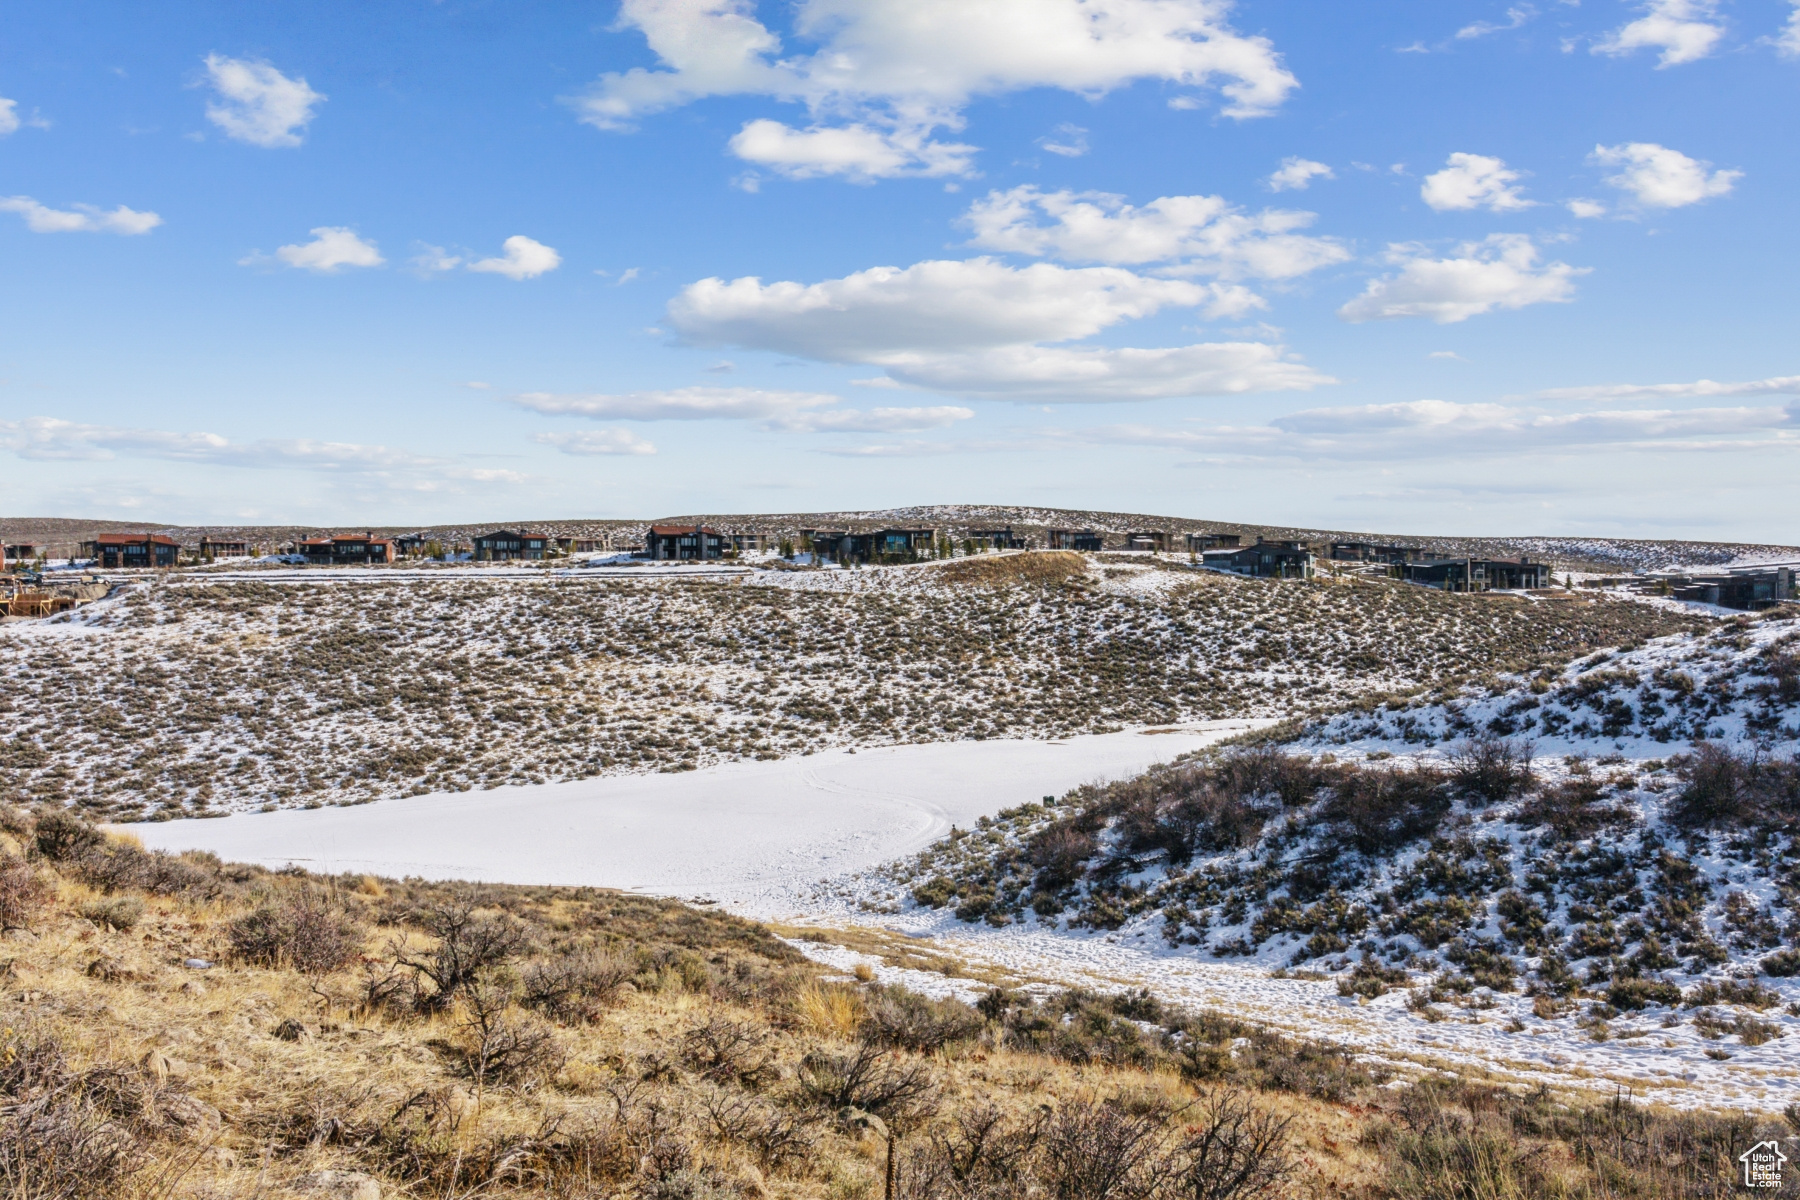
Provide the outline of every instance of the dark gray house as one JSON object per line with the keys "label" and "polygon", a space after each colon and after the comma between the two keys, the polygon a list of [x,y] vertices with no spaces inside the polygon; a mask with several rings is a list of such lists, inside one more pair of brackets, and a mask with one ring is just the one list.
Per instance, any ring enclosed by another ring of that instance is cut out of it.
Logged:
{"label": "dark gray house", "polygon": [[1522,557],[1517,559],[1450,558],[1405,562],[1400,563],[1401,578],[1421,585],[1454,592],[1477,592],[1501,589],[1508,590],[1546,588],[1550,583],[1550,567]]}
{"label": "dark gray house", "polygon": [[1203,564],[1212,568],[1254,577],[1292,579],[1310,579],[1314,573],[1314,554],[1303,543],[1280,541],[1270,542],[1260,541],[1254,545],[1237,549],[1222,549],[1206,551],[1202,557]]}
{"label": "dark gray house", "polygon": [[545,558],[551,542],[549,536],[541,533],[500,530],[476,536],[473,540],[473,558],[478,561],[537,561]]}

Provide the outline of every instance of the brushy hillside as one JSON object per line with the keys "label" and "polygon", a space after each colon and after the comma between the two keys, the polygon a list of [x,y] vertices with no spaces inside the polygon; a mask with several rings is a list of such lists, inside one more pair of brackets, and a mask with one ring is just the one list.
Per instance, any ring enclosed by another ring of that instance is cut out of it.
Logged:
{"label": "brushy hillside", "polygon": [[975,1007],[849,978],[831,979],[763,928],[663,901],[591,891],[327,878],[148,853],[55,810],[0,813],[0,918],[9,932],[6,1023],[0,1029],[0,1179],[19,1200],[379,1200],[383,1197],[560,1197],[569,1200],[868,1200],[890,1194],[908,1200],[1238,1200],[1282,1196],[1440,1200],[1444,1197],[1722,1197],[1733,1194],[1736,1154],[1791,1127],[1777,1115],[1668,1113],[1620,1101],[1597,1105],[1437,1076],[1392,1082],[1338,1049],[1279,1038],[1217,1013],[1172,1011],[1145,993],[991,992]]}
{"label": "brushy hillside", "polygon": [[[136,584],[65,617],[0,627],[0,799],[59,801],[114,820],[328,803],[785,756],[825,747],[998,737],[1044,737],[1221,717],[1304,715],[1353,695],[1411,691],[1538,665],[1697,624],[1681,613],[1626,602],[1573,603],[1453,596],[1384,581],[1286,582],[1248,580],[1125,556],[1034,555],[860,571],[769,571],[730,581],[449,578],[262,583],[184,576]],[[1000,576],[978,587],[957,580]]]}
{"label": "brushy hillside", "polygon": [[1497,994],[1526,992],[1536,1019],[1583,1021],[1595,1038],[1645,1035],[1712,1043],[1715,1058],[1749,1053],[1800,1028],[1800,865],[1800,618],[1789,609],[1474,688],[1448,698],[1370,701],[1278,743],[1211,751],[1131,780],[1012,810],[972,831],[962,831],[888,873],[916,903],[989,924],[1148,932],[1195,955],[1335,973],[1345,997],[1412,988],[1412,1007],[1429,1017],[1442,1003],[1490,1009]]}

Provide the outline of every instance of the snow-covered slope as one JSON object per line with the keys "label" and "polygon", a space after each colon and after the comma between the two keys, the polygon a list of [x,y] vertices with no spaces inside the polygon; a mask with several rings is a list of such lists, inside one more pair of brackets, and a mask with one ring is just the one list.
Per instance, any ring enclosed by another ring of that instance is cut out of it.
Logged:
{"label": "snow-covered slope", "polygon": [[1437,1044],[1475,1060],[1518,1054],[1443,1023],[1505,1019],[1511,1032],[1552,1039],[1566,1065],[1644,1082],[1660,1054],[1676,1064],[1669,1086],[1787,1072],[1800,1056],[1800,762],[1800,618],[1743,619],[1447,695],[1372,703],[1317,723],[1284,744],[1242,747],[1011,811],[864,881],[849,900],[914,930],[958,940],[980,957],[1210,994],[1300,1017],[1266,972],[1316,974],[1317,1005],[1334,991],[1357,1011],[1320,1008],[1319,1031],[1378,1046]]}

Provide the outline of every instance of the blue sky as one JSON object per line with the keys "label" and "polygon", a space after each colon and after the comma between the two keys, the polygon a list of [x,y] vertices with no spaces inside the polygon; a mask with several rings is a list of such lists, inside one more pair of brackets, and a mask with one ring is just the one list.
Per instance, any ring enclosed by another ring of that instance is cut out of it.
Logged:
{"label": "blue sky", "polygon": [[492,3],[124,4],[11,2],[0,73],[0,509],[13,514],[332,525],[1009,502],[1400,531],[1796,540],[1800,493],[1800,229],[1793,220],[1800,19],[1789,0],[1555,0],[1347,5],[1287,0],[656,0],[527,6]]}

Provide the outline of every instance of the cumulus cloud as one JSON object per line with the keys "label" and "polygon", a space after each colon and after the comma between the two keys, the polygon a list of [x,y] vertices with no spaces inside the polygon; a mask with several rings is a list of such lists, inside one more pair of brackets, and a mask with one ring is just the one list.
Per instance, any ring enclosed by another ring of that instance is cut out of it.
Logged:
{"label": "cumulus cloud", "polygon": [[210,432],[181,432],[87,424],[40,416],[17,421],[0,421],[0,445],[23,458],[39,460],[109,460],[123,454],[176,461],[250,467],[293,467],[322,470],[367,469],[430,465],[437,461],[381,446],[307,439],[268,439],[238,444]]}
{"label": "cumulus cloud", "polygon": [[1658,208],[1683,207],[1729,193],[1743,172],[1734,170],[1707,171],[1711,164],[1691,158],[1681,152],[1653,143],[1632,143],[1613,146],[1596,146],[1590,160],[1601,166],[1619,168],[1618,173],[1605,177],[1608,184],[1630,194],[1640,205]]}
{"label": "cumulus cloud", "polygon": [[1600,402],[1691,399],[1780,395],[1800,396],[1800,375],[1735,382],[1720,382],[1704,379],[1691,382],[1648,385],[1612,384],[1545,390],[1535,394],[1541,399],[1581,402]]}
{"label": "cumulus cloud", "polygon": [[1438,211],[1465,210],[1485,208],[1496,213],[1532,207],[1534,202],[1524,199],[1515,183],[1522,177],[1521,173],[1508,168],[1501,158],[1458,152],[1449,156],[1446,167],[1426,177],[1421,186],[1421,196],[1430,207]]}
{"label": "cumulus cloud", "polygon": [[[274,258],[285,265],[318,273],[335,273],[346,267],[364,268],[378,266],[385,262],[374,243],[363,239],[348,227],[315,227],[309,231],[313,236],[312,242],[283,245],[276,250]],[[258,252],[239,260],[240,265],[259,265],[269,260]]]}
{"label": "cumulus cloud", "polygon": [[695,344],[734,344],[832,362],[899,363],[930,354],[990,348],[994,346],[1085,337],[1124,320],[1149,316],[1166,306],[1195,306],[1210,298],[1207,289],[1188,281],[1157,279],[1110,267],[1068,268],[1042,263],[1015,269],[987,257],[963,261],[927,261],[905,268],[877,267],[811,285],[785,281],[765,284],[758,278],[706,279],[687,286],[668,305],[668,318],[681,337]]}
{"label": "cumulus cloud", "polygon": [[0,137],[7,136],[15,132],[20,128],[21,122],[16,111],[16,101],[0,97]]}
{"label": "cumulus cloud", "polygon": [[1337,239],[1298,234],[1315,220],[1315,213],[1275,209],[1249,215],[1218,196],[1164,196],[1137,208],[1124,202],[1124,197],[1105,193],[1043,192],[1030,185],[993,193],[974,203],[960,222],[974,231],[973,244],[983,248],[1033,256],[1114,265],[1180,263],[1170,274],[1202,274],[1233,278],[1288,279],[1349,259],[1349,250]]}
{"label": "cumulus cloud", "polygon": [[655,445],[630,431],[622,429],[605,429],[601,430],[533,434],[532,440],[541,444],[552,445],[565,454],[581,456],[622,455],[646,456],[656,454]]}
{"label": "cumulus cloud", "polygon": [[1689,450],[1800,445],[1800,413],[1794,408],[1724,408],[1557,413],[1523,406],[1424,400],[1410,402],[1308,410],[1277,418],[1261,426],[1217,426],[1189,430],[1116,425],[1082,434],[1091,440],[1166,446],[1226,457],[1382,461],[1417,461],[1420,456],[1489,458],[1509,454],[1548,454],[1597,448],[1621,450]]}
{"label": "cumulus cloud", "polygon": [[1044,346],[1084,338],[1121,322],[1151,315],[1169,306],[1239,313],[1262,302],[1246,289],[1150,277],[1117,267],[1069,268],[1043,263],[1017,268],[980,258],[871,269],[821,283],[703,280],[688,286],[668,304],[668,323],[690,344],[742,346],[829,362],[879,364],[893,380],[935,390],[1010,398],[1107,400],[1305,388],[1333,381],[1263,343],[1221,343],[1159,349]]}
{"label": "cumulus cloud", "polygon": [[210,54],[205,60],[209,82],[218,97],[205,108],[208,119],[233,139],[268,148],[299,146],[316,107],[328,98],[312,89],[303,77],[289,78],[267,63]]}
{"label": "cumulus cloud", "polygon": [[0,211],[19,213],[30,231],[40,233],[67,232],[106,232],[129,236],[144,234],[163,223],[161,217],[154,212],[133,210],[121,205],[109,211],[90,205],[76,204],[69,210],[52,209],[27,196],[0,197]]}
{"label": "cumulus cloud", "polygon": [[1567,302],[1574,297],[1574,278],[1589,271],[1560,262],[1538,263],[1539,251],[1527,235],[1495,234],[1482,241],[1463,244],[1452,258],[1430,258],[1420,246],[1403,244],[1390,246],[1388,260],[1401,268],[1397,274],[1370,281],[1364,293],[1337,310],[1340,318],[1355,323],[1381,319],[1424,317],[1441,324],[1457,322],[1498,309],[1517,309],[1534,303]]}
{"label": "cumulus cloud", "polygon": [[1278,169],[1268,177],[1267,184],[1272,191],[1305,190],[1314,178],[1335,179],[1334,170],[1326,164],[1296,156],[1289,156],[1283,159]]}
{"label": "cumulus cloud", "polygon": [[466,268],[471,271],[500,274],[517,281],[536,277],[557,268],[562,262],[560,254],[552,248],[523,235],[516,235],[504,239],[502,256],[482,259],[469,263]]}
{"label": "cumulus cloud", "polygon": [[1298,85],[1266,38],[1239,35],[1227,24],[1230,0],[797,0],[793,31],[812,51],[785,54],[779,38],[757,20],[751,0],[622,0],[618,28],[639,30],[660,61],[657,68],[607,73],[573,103],[583,121],[603,129],[629,129],[639,117],[714,95],[759,95],[806,104],[814,123],[803,131],[766,118],[751,122],[732,140],[733,153],[795,177],[830,175],[865,180],[900,174],[968,173],[973,147],[932,141],[934,130],[962,128],[962,111],[973,98],[1050,86],[1095,96],[1146,78],[1186,87],[1216,87],[1225,96],[1224,114],[1238,118],[1267,115]]}
{"label": "cumulus cloud", "polygon": [[1582,198],[1573,198],[1566,202],[1565,206],[1572,215],[1581,219],[1589,219],[1603,217],[1608,211],[1604,204],[1590,199]]}
{"label": "cumulus cloud", "polygon": [[1591,52],[1616,56],[1629,54],[1641,49],[1660,49],[1659,69],[1708,57],[1725,34],[1724,26],[1718,22],[1716,0],[1647,0],[1643,16],[1623,26],[1595,44]]}
{"label": "cumulus cloud", "polygon": [[968,174],[976,146],[930,141],[930,128],[917,125],[880,128],[864,123],[833,127],[815,125],[801,131],[769,118],[750,121],[729,142],[730,149],[738,157],[795,180],[835,175],[864,184],[878,179],[908,176],[930,177]]}
{"label": "cumulus cloud", "polygon": [[1775,40],[1779,52],[1785,57],[1800,57],[1800,0],[1794,0],[1794,9],[1782,31]]}

